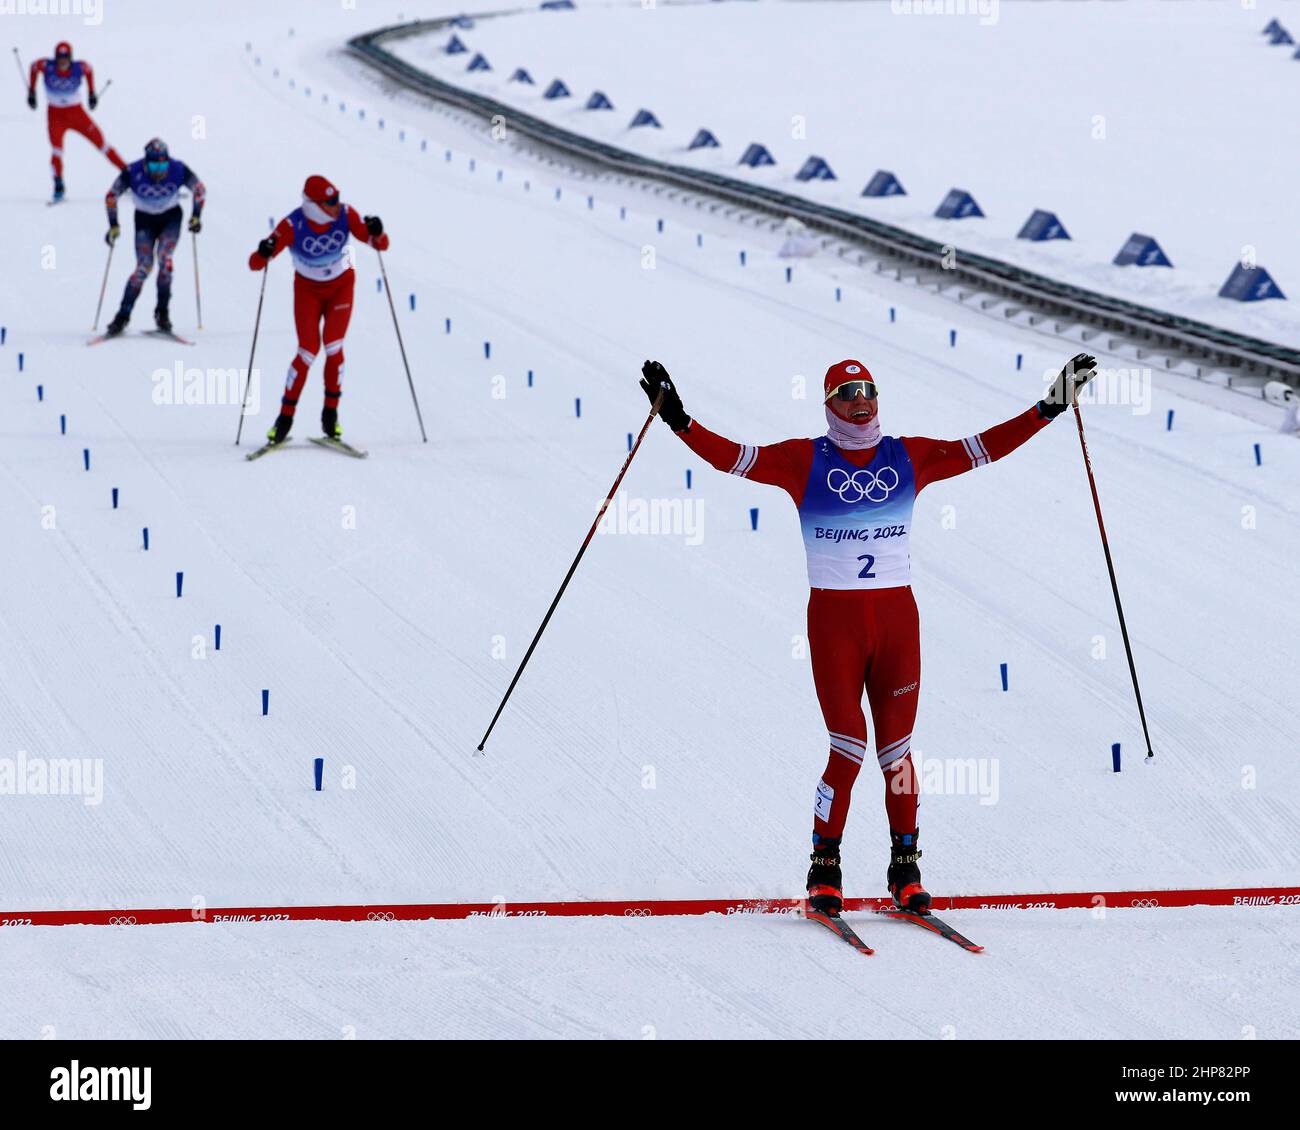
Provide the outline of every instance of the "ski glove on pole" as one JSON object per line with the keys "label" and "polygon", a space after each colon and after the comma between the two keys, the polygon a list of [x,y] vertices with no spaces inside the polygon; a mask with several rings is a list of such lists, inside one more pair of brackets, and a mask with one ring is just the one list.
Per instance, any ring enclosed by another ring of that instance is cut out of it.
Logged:
{"label": "ski glove on pole", "polygon": [[661,390],[663,394],[663,400],[658,414],[670,427],[674,432],[684,431],[691,424],[691,419],[684,410],[681,399],[669,374],[659,362],[647,360],[643,365],[640,385],[653,405]]}
{"label": "ski glove on pole", "polygon": [[1067,362],[1044,398],[1037,404],[1041,415],[1048,419],[1053,419],[1071,406],[1077,394],[1096,373],[1096,359],[1091,355],[1080,353]]}
{"label": "ski glove on pole", "polygon": [[111,248],[113,246],[120,235],[121,230],[119,225],[113,223],[106,232],[105,241]]}

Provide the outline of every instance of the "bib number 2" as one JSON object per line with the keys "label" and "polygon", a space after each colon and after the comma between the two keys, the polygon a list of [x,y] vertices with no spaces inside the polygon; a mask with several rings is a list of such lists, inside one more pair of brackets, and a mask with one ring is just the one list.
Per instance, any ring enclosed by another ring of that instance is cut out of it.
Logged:
{"label": "bib number 2", "polygon": [[865,564],[857,576],[861,579],[874,579],[877,575],[872,571],[876,556],[869,554],[858,555],[857,561],[865,562]]}

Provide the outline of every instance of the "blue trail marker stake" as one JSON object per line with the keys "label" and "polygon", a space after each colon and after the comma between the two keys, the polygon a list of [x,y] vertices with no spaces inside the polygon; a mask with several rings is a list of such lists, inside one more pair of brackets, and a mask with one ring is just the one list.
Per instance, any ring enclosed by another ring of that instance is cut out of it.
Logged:
{"label": "blue trail marker stake", "polygon": [[588,194],[587,201],[588,210],[592,210],[594,207],[594,196]]}
{"label": "blue trail marker stake", "polygon": [[664,221],[661,219],[657,219],[657,232],[662,233],[664,229]]}
{"label": "blue trail marker stake", "polygon": [[148,552],[149,546],[149,531],[148,527],[144,527],[142,531],[143,541],[143,549]]}
{"label": "blue trail marker stake", "polygon": [[183,586],[183,572],[179,570],[176,574],[176,597],[181,599]]}
{"label": "blue trail marker stake", "polygon": [[1255,464],[1258,466],[1262,464],[1261,444],[1255,442],[1254,447]]}
{"label": "blue trail marker stake", "polygon": [[697,248],[702,248],[703,244],[703,237],[701,233],[697,233],[696,242]]}
{"label": "blue trail marker stake", "polygon": [[18,354],[18,369],[20,373],[24,370],[24,353],[20,352]]}
{"label": "blue trail marker stake", "polygon": [[792,267],[786,265],[785,272],[785,281],[789,284],[792,280]]}
{"label": "blue trail marker stake", "polygon": [[759,511],[757,507],[750,508],[751,529],[756,531],[758,526],[758,519]]}
{"label": "blue trail marker stake", "polygon": [[956,340],[957,336],[957,331],[954,329],[950,329],[950,347],[955,347]]}
{"label": "blue trail marker stake", "polygon": [[83,449],[83,463],[85,471],[89,471],[90,467],[90,452],[88,448]]}
{"label": "blue trail marker stake", "polygon": [[1166,430],[1171,432],[1174,419],[1174,409],[1169,409],[1167,413],[1167,425]]}
{"label": "blue trail marker stake", "polygon": [[1002,688],[1004,692],[1008,692],[1008,664],[1004,662],[1000,664],[1000,672]]}
{"label": "blue trail marker stake", "polygon": [[575,416],[580,419],[581,413],[581,398],[575,398]]}
{"label": "blue trail marker stake", "polygon": [[896,312],[895,308],[891,306],[889,311],[890,321],[893,324],[896,320]]}
{"label": "blue trail marker stake", "polygon": [[739,253],[739,261],[741,266],[744,267],[747,261],[747,255],[746,251],[742,250]]}
{"label": "blue trail marker stake", "polygon": [[1118,773],[1121,771],[1121,747],[1120,743],[1113,743],[1111,751],[1112,755],[1113,772]]}
{"label": "blue trail marker stake", "polygon": [[533,387],[534,373],[530,368],[527,372],[527,385],[529,388]]}
{"label": "blue trail marker stake", "polygon": [[620,220],[626,220],[626,207],[621,205],[620,210]]}
{"label": "blue trail marker stake", "polygon": [[112,508],[117,510],[119,501],[119,488],[113,486],[112,491]]}
{"label": "blue trail marker stake", "polygon": [[416,307],[416,296],[413,292],[409,296],[409,305],[411,311],[415,311]]}
{"label": "blue trail marker stake", "polygon": [[315,791],[322,791],[323,772],[324,758],[318,757],[314,759],[314,771]]}
{"label": "blue trail marker stake", "polygon": [[37,384],[37,390],[38,402],[43,402],[43,385]]}
{"label": "blue trail marker stake", "polygon": [[220,651],[221,646],[221,633],[222,631],[220,623],[214,626],[214,650]]}
{"label": "blue trail marker stake", "polygon": [[7,335],[7,328],[0,325],[0,345],[4,345]]}
{"label": "blue trail marker stake", "polygon": [[445,320],[445,333],[450,335],[451,329],[451,318],[447,317]]}
{"label": "blue trail marker stake", "polygon": [[484,355],[485,359],[490,359],[490,351],[491,349],[490,342],[486,341],[484,343]]}
{"label": "blue trail marker stake", "polygon": [[627,433],[627,439],[628,451],[632,451],[633,441],[633,433]]}
{"label": "blue trail marker stake", "polygon": [[264,689],[261,691],[262,709],[263,716],[267,716],[269,713],[269,689]]}
{"label": "blue trail marker stake", "polygon": [[692,489],[692,470],[688,468],[685,473],[686,475],[686,489]]}
{"label": "blue trail marker stake", "polygon": [[837,303],[841,302],[842,295],[841,288],[837,286],[835,289],[835,300]]}
{"label": "blue trail marker stake", "polygon": [[1017,371],[1021,371],[1023,362],[1023,354],[1017,352],[1016,359],[1016,367]]}
{"label": "blue trail marker stake", "polygon": [[66,415],[61,413],[60,418],[60,430],[61,434],[66,434]]}

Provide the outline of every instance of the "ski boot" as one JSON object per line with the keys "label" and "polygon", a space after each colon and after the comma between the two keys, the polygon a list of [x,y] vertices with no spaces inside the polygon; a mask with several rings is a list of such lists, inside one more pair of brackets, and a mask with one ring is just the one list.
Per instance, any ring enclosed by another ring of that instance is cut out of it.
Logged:
{"label": "ski boot", "polygon": [[63,180],[61,176],[54,177],[54,183],[52,201],[56,203],[63,200],[65,196],[65,188]]}
{"label": "ski boot", "polygon": [[160,305],[155,308],[154,314],[156,327],[160,332],[171,334],[173,331],[173,327],[170,319],[168,306]]}
{"label": "ski boot", "polygon": [[293,418],[280,413],[267,433],[268,442],[273,445],[281,443],[287,438],[293,423]]}
{"label": "ski boot", "polygon": [[810,909],[829,915],[838,915],[843,907],[842,880],[840,861],[840,840],[822,837],[813,833],[813,851],[810,857],[811,863],[806,882]]}
{"label": "ski boot", "polygon": [[110,322],[106,328],[106,336],[113,337],[120,335],[126,327],[129,321],[130,314],[120,310]]}
{"label": "ski boot", "polygon": [[903,834],[891,832],[891,860],[887,872],[888,889],[897,909],[917,914],[925,914],[929,912],[931,897],[922,885],[918,861],[922,854],[917,843],[917,833]]}
{"label": "ski boot", "polygon": [[337,408],[324,407],[322,411],[321,422],[323,434],[329,439],[341,440],[342,430],[337,418]]}

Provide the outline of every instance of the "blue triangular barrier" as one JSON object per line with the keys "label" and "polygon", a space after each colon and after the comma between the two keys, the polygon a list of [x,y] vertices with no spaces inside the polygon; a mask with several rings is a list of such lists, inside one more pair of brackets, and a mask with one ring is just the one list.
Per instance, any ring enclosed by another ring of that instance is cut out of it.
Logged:
{"label": "blue triangular barrier", "polygon": [[647,126],[658,128],[662,128],[661,124],[652,112],[644,108],[637,111],[630,123],[629,128]]}
{"label": "blue triangular barrier", "polygon": [[862,192],[861,196],[874,197],[900,195],[906,195],[905,191],[896,177],[892,172],[880,170],[875,173]]}
{"label": "blue triangular barrier", "polygon": [[762,145],[758,143],[751,143],[746,149],[739,160],[739,164],[754,167],[769,165],[774,165],[775,161],[769,151]]}
{"label": "blue triangular barrier", "polygon": [[959,219],[985,216],[972,196],[968,191],[954,188],[949,192],[936,211],[935,217],[949,219]]}
{"label": "blue triangular barrier", "polygon": [[510,77],[509,81],[514,82],[520,82],[525,84],[534,85],[534,81],[529,73],[526,69],[519,67],[513,73]]}
{"label": "blue triangular barrier", "polygon": [[823,158],[815,156],[809,156],[796,174],[796,179],[800,181],[819,180],[833,180],[837,179],[830,166]]}
{"label": "blue triangular barrier", "polygon": [[1280,26],[1272,33],[1269,44],[1270,46],[1287,45],[1294,45],[1295,41],[1286,29]]}
{"label": "blue triangular barrier", "polygon": [[480,53],[474,55],[467,67],[467,71],[489,71],[492,69],[487,59]]}
{"label": "blue triangular barrier", "polygon": [[444,49],[447,54],[454,54],[467,52],[468,48],[460,39],[457,35],[453,34]]}
{"label": "blue triangular barrier", "polygon": [[1239,262],[1219,291],[1217,296],[1245,302],[1272,299],[1285,299],[1285,296],[1266,270],[1261,267],[1248,268]]}
{"label": "blue triangular barrier", "polygon": [[1055,214],[1044,210],[1034,210],[1018,233],[1016,238],[1034,241],[1061,239],[1070,240],[1070,236]]}
{"label": "blue triangular barrier", "polygon": [[715,135],[707,129],[701,128],[689,144],[688,149],[695,149],[705,147],[719,147],[719,143]]}
{"label": "blue triangular barrier", "polygon": [[1275,17],[1267,24],[1263,30],[1262,34],[1271,35],[1283,27]]}
{"label": "blue triangular barrier", "polygon": [[612,103],[604,93],[600,91],[594,91],[584,106],[588,110],[611,110],[615,108]]}
{"label": "blue triangular barrier", "polygon": [[570,96],[570,92],[566,85],[561,80],[557,78],[549,85],[544,93],[545,99],[553,99]]}
{"label": "blue triangular barrier", "polygon": [[1133,265],[1141,267],[1157,266],[1172,267],[1172,264],[1158,243],[1152,236],[1133,232],[1113,260],[1114,265]]}

